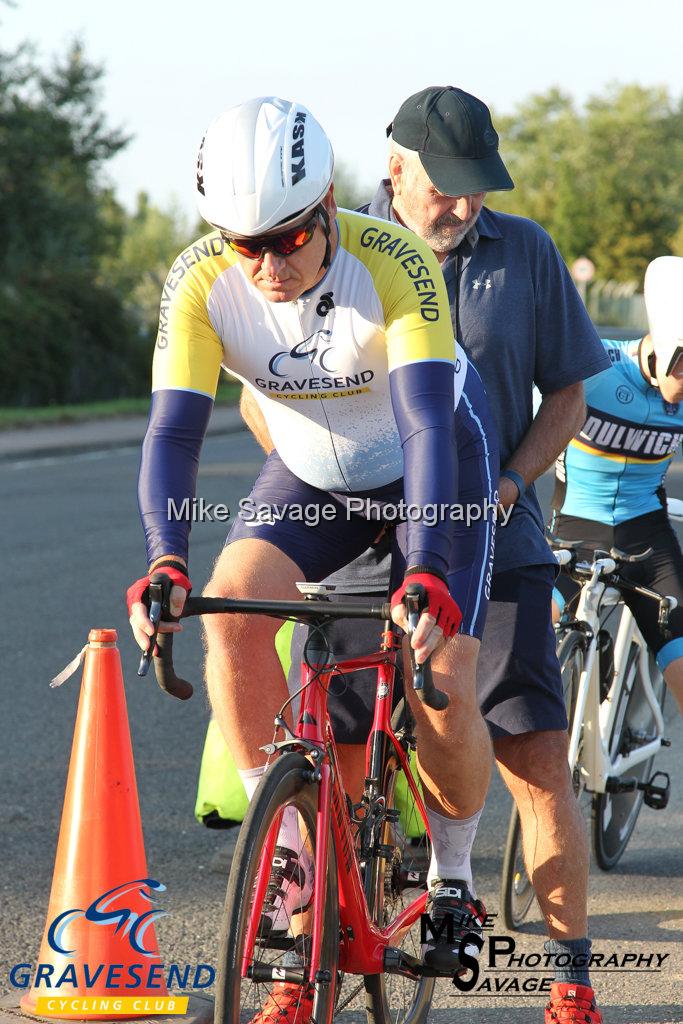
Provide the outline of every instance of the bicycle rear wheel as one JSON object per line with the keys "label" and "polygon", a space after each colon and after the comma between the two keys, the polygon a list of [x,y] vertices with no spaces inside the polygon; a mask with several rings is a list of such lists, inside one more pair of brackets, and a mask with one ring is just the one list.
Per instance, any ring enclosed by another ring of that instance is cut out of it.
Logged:
{"label": "bicycle rear wheel", "polygon": [[[643,791],[636,789],[630,792],[596,794],[593,799],[592,818],[592,834],[595,859],[601,869],[607,871],[614,868],[624,853],[635,827],[643,802]],[[625,677],[618,698],[618,703],[609,744],[610,759],[614,760],[618,753],[625,754],[641,745],[654,735],[654,717],[645,696],[640,668],[640,649],[635,643],[629,652]],[[665,686],[663,678],[650,655],[650,672],[656,699],[662,709],[664,704]],[[641,782],[651,778],[654,756],[628,770],[627,776]]]}
{"label": "bicycle rear wheel", "polygon": [[[298,1007],[302,1019],[313,1018],[317,1024],[331,1024],[337,981],[337,963],[339,940],[339,917],[336,860],[331,842],[327,874],[320,970],[326,976],[312,979],[309,972],[313,921],[312,906],[293,912],[285,922],[279,921],[277,932],[273,929],[266,914],[262,914],[257,926],[252,955],[248,957],[247,932],[251,918],[255,887],[264,849],[277,838],[283,809],[295,807],[298,817],[300,847],[294,851],[302,883],[306,873],[306,892],[312,901],[311,883],[316,883],[315,845],[318,785],[311,781],[312,765],[306,758],[296,752],[286,752],[276,759],[268,771],[250,805],[239,836],[231,868],[222,923],[214,1018],[215,1024],[245,1024],[261,1020],[266,1007],[275,1012],[288,1001]],[[275,889],[282,885],[282,875],[273,875],[273,865],[268,865],[268,882]],[[248,976],[242,978],[242,964],[249,957]]]}
{"label": "bicycle rear wheel", "polygon": [[[394,850],[391,858],[376,856],[366,866],[366,896],[372,920],[381,927],[387,927],[425,888],[431,853],[431,843],[424,829],[421,815],[412,801],[401,800],[399,821],[383,821],[379,843]],[[416,981],[397,974],[382,973],[365,977],[366,1008],[369,1024],[422,1024],[429,1014],[436,978],[421,978]],[[397,786],[405,776],[392,750],[387,756],[382,774],[382,790],[388,811],[398,811]],[[418,920],[403,937],[398,948],[421,960],[420,924]]]}
{"label": "bicycle rear wheel", "polygon": [[[524,862],[521,824],[517,808],[513,805],[510,816],[503,862],[500,901],[504,926],[509,930],[518,930],[526,919],[534,902],[535,893]],[[569,632],[561,639],[557,652],[568,719],[571,724],[574,711],[579,683],[584,661],[584,641],[582,635],[576,632]],[[574,788],[578,795],[579,775],[574,771]]]}

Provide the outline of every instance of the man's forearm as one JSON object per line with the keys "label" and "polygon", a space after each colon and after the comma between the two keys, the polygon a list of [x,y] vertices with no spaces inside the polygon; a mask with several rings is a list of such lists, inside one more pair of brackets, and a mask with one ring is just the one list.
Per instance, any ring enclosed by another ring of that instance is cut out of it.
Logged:
{"label": "man's forearm", "polygon": [[247,388],[243,387],[240,400],[240,412],[247,426],[266,453],[270,454],[274,447],[266,422],[256,400]]}
{"label": "man's forearm", "polygon": [[537,414],[520,444],[508,461],[507,466],[500,469],[503,474],[508,467],[520,474],[528,486],[552,465],[584,422],[586,413],[583,389],[583,383],[579,382],[545,396],[542,401]]}

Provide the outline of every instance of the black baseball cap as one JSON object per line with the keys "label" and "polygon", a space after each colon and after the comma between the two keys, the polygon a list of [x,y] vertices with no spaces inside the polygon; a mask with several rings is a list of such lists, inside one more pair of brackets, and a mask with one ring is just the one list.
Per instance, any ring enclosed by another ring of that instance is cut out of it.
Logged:
{"label": "black baseball cap", "polygon": [[433,86],[412,95],[401,106],[387,132],[400,146],[418,152],[421,162],[434,186],[445,195],[459,196],[481,192],[514,189],[514,184],[498,152],[498,136],[493,126],[489,109],[482,101],[470,94],[452,86],[442,87]]}

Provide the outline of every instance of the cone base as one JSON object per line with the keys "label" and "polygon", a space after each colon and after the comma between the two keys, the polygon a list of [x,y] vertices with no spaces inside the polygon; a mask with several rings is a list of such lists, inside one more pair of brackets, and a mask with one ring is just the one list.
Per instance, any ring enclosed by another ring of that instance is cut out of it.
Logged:
{"label": "cone base", "polygon": [[214,1005],[212,998],[186,993],[177,993],[190,995],[186,1014],[133,1015],[129,1014],[106,1017],[100,1014],[61,1017],[38,1015],[21,1006],[16,994],[0,998],[0,1024],[19,1024],[28,1020],[45,1022],[45,1024],[57,1024],[61,1021],[86,1020],[107,1020],[113,1022],[135,1019],[138,1022],[148,1021],[152,1024],[212,1024]]}

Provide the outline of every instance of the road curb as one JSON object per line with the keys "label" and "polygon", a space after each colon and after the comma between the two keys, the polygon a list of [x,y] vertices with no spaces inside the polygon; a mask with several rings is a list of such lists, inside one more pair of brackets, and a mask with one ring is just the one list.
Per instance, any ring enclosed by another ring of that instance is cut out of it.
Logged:
{"label": "road curb", "polygon": [[[0,464],[76,454],[83,454],[110,451],[119,449],[140,447],[143,437],[130,436],[90,442],[73,441],[60,444],[38,446],[34,448],[0,451]],[[223,424],[214,428],[208,427],[205,437],[218,437],[246,431],[245,423],[241,420],[232,424]]]}

